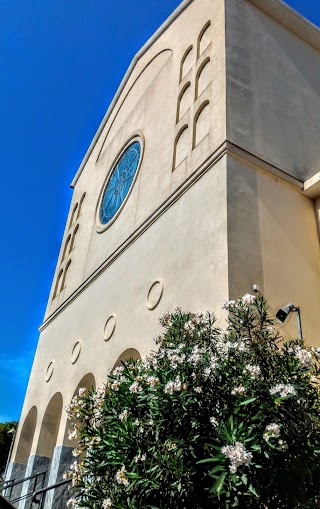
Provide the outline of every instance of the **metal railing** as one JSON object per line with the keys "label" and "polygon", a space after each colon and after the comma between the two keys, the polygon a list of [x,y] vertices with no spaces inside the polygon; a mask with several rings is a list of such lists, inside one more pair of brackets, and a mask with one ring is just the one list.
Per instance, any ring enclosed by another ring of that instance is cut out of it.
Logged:
{"label": "metal railing", "polygon": [[51,485],[41,489],[34,492],[32,498],[32,504],[35,504],[34,503],[39,505],[38,509],[43,509],[44,504],[47,492],[51,490],[67,484],[71,482],[71,479],[67,479],[59,482],[53,485]]}
{"label": "metal railing", "polygon": [[[43,487],[47,471],[42,471],[44,472],[37,473],[33,475],[26,477],[20,480],[16,481],[14,479],[7,481],[3,482],[2,493],[3,495],[9,502],[14,503],[24,499],[32,496],[36,489],[38,483],[38,479],[42,477],[41,483],[41,487]],[[33,487],[26,494],[12,499],[13,488],[19,485],[24,483],[26,481],[34,481],[29,484]]]}

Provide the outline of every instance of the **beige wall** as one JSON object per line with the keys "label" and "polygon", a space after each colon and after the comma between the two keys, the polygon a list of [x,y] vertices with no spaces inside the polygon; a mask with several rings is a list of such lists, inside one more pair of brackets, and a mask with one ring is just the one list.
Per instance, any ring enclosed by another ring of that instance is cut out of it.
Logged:
{"label": "beige wall", "polygon": [[[319,129],[320,107],[320,52],[253,5],[250,1],[226,0],[226,44],[227,66],[227,139],[305,182],[320,169],[320,146]],[[308,22],[301,22],[305,30],[308,31]]]}
{"label": "beige wall", "polygon": [[[180,196],[160,217],[60,314],[41,333],[21,419],[22,424],[31,406],[36,405],[38,412],[37,428],[31,453],[35,453],[41,423],[48,403],[55,392],[61,392],[64,406],[70,401],[79,382],[86,373],[93,373],[96,379],[97,386],[102,386],[109,368],[113,366],[119,356],[128,348],[134,348],[144,355],[155,347],[152,339],[161,329],[158,320],[163,313],[178,306],[196,312],[210,310],[217,311],[220,325],[224,323],[225,313],[221,308],[223,301],[228,297],[226,187],[226,162],[224,157],[202,175],[200,179]],[[163,296],[158,306],[153,311],[147,308],[147,295],[152,282],[160,277],[164,284]],[[109,341],[105,341],[103,335],[105,322],[111,313],[117,314],[117,324],[113,335]],[[71,363],[72,348],[80,337],[82,341],[82,351],[76,364]],[[62,442],[67,418],[63,412],[57,444]],[[47,366],[55,358],[55,369],[49,382],[45,381]]]}
{"label": "beige wall", "polygon": [[[65,266],[68,260],[60,263],[64,246],[70,230],[66,229],[46,314],[46,319],[120,246],[143,224],[145,220],[174,193],[225,140],[225,97],[224,0],[197,0],[188,7],[162,35],[139,61],[124,89],[77,183],[70,209],[69,218],[75,204],[86,191],[75,250],[74,248],[66,288],[52,301],[54,286],[59,270]],[[98,233],[95,222],[97,202],[110,168],[118,153],[130,137],[139,130],[146,141],[141,170],[126,205],[113,225],[103,233]],[[205,101],[209,101],[209,133],[192,150],[193,124],[197,111]],[[188,125],[186,159],[172,172],[175,138],[182,125]],[[177,105],[180,92],[189,81],[191,90],[189,108],[176,124]],[[195,84],[197,71],[208,57],[210,61],[206,69],[207,86],[195,101]],[[191,44],[193,48],[190,58],[190,70],[179,83],[181,60]],[[197,43],[200,32],[209,20],[211,24],[206,34],[205,50],[197,57]]]}
{"label": "beige wall", "polygon": [[[306,342],[319,347],[320,275],[319,239],[313,200],[303,195],[300,189],[271,174],[250,167],[233,157],[228,159],[228,184],[227,188],[228,200],[228,241],[229,263],[229,284],[231,297],[237,297],[245,291],[251,291],[253,284],[258,284],[269,303],[274,316],[279,308],[290,302],[301,308],[303,330]],[[296,317],[293,315],[282,331],[292,337],[297,337]]]}
{"label": "beige wall", "polygon": [[[319,242],[314,201],[302,194],[300,182],[279,172],[278,176],[258,159],[252,165],[252,157],[258,156],[302,180],[319,170],[319,135],[318,131],[320,70],[318,52],[248,2],[233,0],[194,0],[154,43],[137,63],[122,92],[76,184],[53,285],[25,400],[13,455],[15,459],[21,428],[30,409],[35,405],[38,411],[37,426],[30,454],[36,453],[42,423],[48,403],[56,393],[61,393],[64,406],[69,403],[81,379],[90,372],[94,375],[97,386],[101,386],[108,371],[126,349],[135,349],[143,356],[154,347],[152,337],[161,330],[157,319],[165,312],[180,306],[195,312],[213,310],[218,314],[218,325],[225,325],[225,313],[220,309],[223,301],[252,291],[252,284],[258,284],[270,302],[272,312],[290,301],[301,306],[304,331],[309,342],[318,345],[320,291]],[[142,164],[128,201],[115,222],[103,232],[96,225],[97,203],[112,164],[127,140],[138,131],[144,144]],[[147,307],[148,290],[157,277],[163,281],[163,295],[158,306],[152,310]],[[71,260],[66,287],[52,300],[57,275]],[[110,341],[104,340],[104,325],[111,314],[116,315],[116,327]],[[62,260],[65,242],[79,224],[74,249]],[[80,217],[70,228],[71,211],[86,192]],[[191,93],[183,99],[183,116],[177,118],[178,99],[189,84]],[[63,411],[56,444],[63,443],[67,418]],[[243,148],[243,158],[233,155],[226,138]],[[81,354],[74,364],[71,359],[72,348],[81,339]],[[186,75],[181,77],[181,61],[191,45]],[[202,66],[210,59],[200,80],[200,96],[195,95],[197,77]],[[179,164],[174,164],[175,143],[185,127],[182,143],[178,142]],[[296,335],[295,316],[284,331]],[[199,36],[209,20],[210,24],[198,51]],[[47,367],[54,360],[53,376],[46,382]]]}

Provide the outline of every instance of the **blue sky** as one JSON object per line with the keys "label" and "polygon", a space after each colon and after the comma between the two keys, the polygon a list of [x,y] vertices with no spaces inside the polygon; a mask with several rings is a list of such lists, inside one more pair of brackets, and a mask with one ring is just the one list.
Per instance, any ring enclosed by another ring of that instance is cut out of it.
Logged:
{"label": "blue sky", "polygon": [[[19,418],[38,337],[38,327],[42,321],[56,263],[72,193],[69,185],[102,119],[133,56],[166,18],[180,4],[179,0],[76,0],[0,0],[0,59],[1,65],[0,92],[2,194],[0,203],[2,222],[2,248],[0,252],[2,270],[0,336],[0,422]],[[288,0],[289,4],[319,26],[320,22],[320,0]]]}

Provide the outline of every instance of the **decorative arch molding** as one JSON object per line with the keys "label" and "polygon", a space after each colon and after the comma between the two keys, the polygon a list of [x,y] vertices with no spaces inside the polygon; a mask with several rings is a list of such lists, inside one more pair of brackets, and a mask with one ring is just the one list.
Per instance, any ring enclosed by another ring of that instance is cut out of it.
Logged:
{"label": "decorative arch molding", "polygon": [[75,245],[75,238],[78,232],[79,228],[79,222],[75,227],[74,231],[73,232],[71,241],[70,246],[69,252],[70,254],[73,249],[74,249]]}
{"label": "decorative arch molding", "polygon": [[77,219],[78,219],[80,215],[81,215],[83,202],[86,196],[86,192],[84,192],[80,200],[77,214]]}
{"label": "decorative arch molding", "polygon": [[66,257],[67,253],[71,250],[68,250],[69,244],[71,240],[71,234],[69,234],[65,243],[63,253],[62,260],[60,261],[63,261]]}
{"label": "decorative arch molding", "polygon": [[201,94],[207,87],[209,85],[210,81],[209,69],[210,57],[207,57],[202,63],[199,68],[196,74],[195,85],[195,100],[199,99],[198,98]]}
{"label": "decorative arch molding", "polygon": [[128,116],[143,96],[145,92],[152,84],[172,54],[172,49],[167,48],[162,50],[153,57],[144,67],[133,82],[116,111],[105,136],[97,158],[96,163],[98,162],[104,150],[109,134],[119,120],[119,127],[121,123],[121,118],[119,119],[123,110],[123,106],[125,105],[125,114]]}
{"label": "decorative arch molding", "polygon": [[42,456],[43,457],[52,458],[57,439],[60,423],[63,405],[63,401],[61,393],[57,391],[51,399],[48,405],[43,418],[38,442],[36,451],[36,455]]}
{"label": "decorative arch molding", "polygon": [[179,79],[179,83],[181,82],[187,73],[188,73],[192,66],[193,50],[193,45],[190,45],[185,52],[181,60],[180,67]]}
{"label": "decorative arch molding", "polygon": [[70,220],[69,227],[69,228],[74,224],[76,217],[76,215],[78,207],[78,201],[73,208]]}
{"label": "decorative arch molding", "polygon": [[188,152],[188,125],[186,124],[181,127],[175,139],[174,145],[173,162],[172,168],[174,171],[176,167],[185,159],[186,159]]}
{"label": "decorative arch molding", "polygon": [[209,133],[210,127],[208,113],[209,115],[209,101],[207,100],[201,104],[196,113],[194,118],[193,129],[193,143],[192,148],[195,148],[205,136]]}
{"label": "decorative arch molding", "polygon": [[191,83],[189,80],[183,87],[179,94],[177,104],[176,122],[177,124],[182,117],[186,112],[187,112],[190,107],[191,103]]}
{"label": "decorative arch molding", "polygon": [[66,286],[66,282],[68,273],[70,269],[70,266],[72,261],[70,258],[69,261],[67,263],[65,268],[63,277],[60,291],[64,289]]}
{"label": "decorative arch molding", "polygon": [[56,298],[59,292],[59,288],[61,279],[64,271],[61,269],[58,274],[57,279],[55,285],[53,297],[53,299]]}
{"label": "decorative arch molding", "polygon": [[[72,398],[79,394],[79,389],[84,388],[88,389],[89,390],[93,388],[95,389],[96,387],[96,383],[94,375],[91,373],[87,373],[80,381],[77,386],[73,394]],[[74,441],[70,440],[68,436],[69,432],[73,425],[76,421],[72,420],[68,420],[66,426],[64,434],[63,444],[66,445],[70,447],[74,447],[78,444]]]}
{"label": "decorative arch molding", "polygon": [[211,24],[211,21],[208,21],[204,26],[200,32],[197,43],[197,60],[209,45],[210,45],[211,41],[210,35],[208,30]]}
{"label": "decorative arch molding", "polygon": [[22,426],[16,451],[14,459],[14,463],[27,464],[30,454],[34,437],[37,421],[37,416],[38,414],[36,406],[33,406],[29,411],[24,421]]}

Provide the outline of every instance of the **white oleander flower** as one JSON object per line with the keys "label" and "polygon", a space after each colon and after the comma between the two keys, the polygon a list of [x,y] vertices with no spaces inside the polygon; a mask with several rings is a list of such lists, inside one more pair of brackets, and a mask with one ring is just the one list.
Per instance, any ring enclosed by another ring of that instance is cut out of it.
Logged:
{"label": "white oleander flower", "polygon": [[126,487],[129,485],[129,482],[126,476],[126,472],[124,464],[121,469],[116,473],[116,480],[118,484],[123,485]]}
{"label": "white oleander flower", "polygon": [[273,387],[269,391],[271,395],[275,395],[279,394],[280,398],[284,398],[292,395],[296,395],[296,391],[294,387],[292,385],[288,384],[278,384]]}
{"label": "white oleander flower", "polygon": [[226,301],[225,301],[223,305],[223,309],[228,310],[231,308],[236,306],[236,301],[234,300],[228,300]]}
{"label": "white oleander flower", "polygon": [[119,420],[122,421],[126,420],[129,414],[129,411],[126,409],[122,411],[118,416]]}
{"label": "white oleander flower", "polygon": [[232,395],[243,394],[245,393],[245,387],[241,386],[237,387],[236,387],[232,389],[231,393]]}
{"label": "white oleander flower", "polygon": [[296,346],[294,350],[295,354],[295,357],[300,361],[301,365],[305,367],[309,367],[312,363],[312,356],[311,352],[305,349],[303,349],[299,346]]}
{"label": "white oleander flower", "polygon": [[142,391],[142,388],[136,380],[130,387],[129,389],[131,393],[137,393]]}
{"label": "white oleander flower", "polygon": [[219,421],[214,417],[210,417],[210,421],[213,426],[215,427],[219,425]]}
{"label": "white oleander flower", "polygon": [[111,498],[106,498],[108,499],[104,499],[102,503],[102,509],[110,509],[112,506],[112,502]]}
{"label": "white oleander flower", "polygon": [[67,504],[66,504],[69,509],[69,507],[73,508],[76,508],[77,506],[77,500],[73,498],[70,498],[67,502]]}
{"label": "white oleander flower", "polygon": [[119,376],[123,373],[124,369],[124,367],[122,366],[117,366],[119,367],[115,367],[112,371],[112,375]]}
{"label": "white oleander flower", "polygon": [[270,423],[272,424],[267,425],[265,429],[265,431],[263,435],[264,440],[265,440],[268,442],[270,438],[278,438],[280,435],[280,429],[279,425],[275,423]]}
{"label": "white oleander flower", "polygon": [[229,468],[231,473],[235,473],[239,466],[250,463],[252,459],[252,454],[245,449],[244,445],[240,442],[236,442],[234,446],[229,445],[221,448],[221,452],[228,458],[230,459],[230,464]]}
{"label": "white oleander flower", "polygon": [[241,299],[242,303],[245,304],[250,305],[254,303],[256,299],[256,296],[252,295],[251,295],[247,293]]}
{"label": "white oleander flower", "polygon": [[250,374],[252,379],[256,379],[260,377],[261,373],[261,368],[257,365],[246,365],[243,371],[244,373],[248,373]]}

